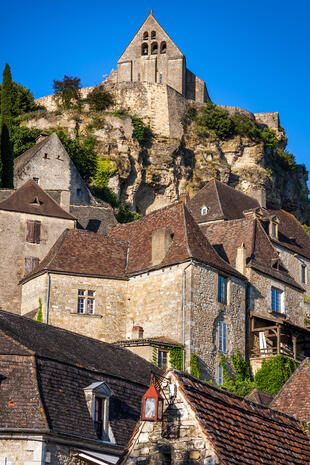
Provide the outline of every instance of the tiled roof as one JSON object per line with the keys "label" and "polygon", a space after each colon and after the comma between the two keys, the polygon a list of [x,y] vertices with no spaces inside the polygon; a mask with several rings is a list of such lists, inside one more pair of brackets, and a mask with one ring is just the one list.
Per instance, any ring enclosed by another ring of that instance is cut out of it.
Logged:
{"label": "tiled roof", "polygon": [[94,232],[107,235],[111,227],[117,224],[112,207],[108,204],[102,202],[102,205],[95,206],[87,205],[70,205],[70,213],[76,218],[77,222],[77,228],[86,230]]}
{"label": "tiled roof", "polygon": [[125,278],[125,272],[127,245],[125,242],[121,241],[88,231],[67,229],[63,232],[47,255],[40,263],[37,268],[22,281],[26,281],[38,274],[44,271],[50,271],[91,276],[96,276],[116,278]]}
{"label": "tiled roof", "polygon": [[[113,227],[109,232],[109,236],[121,240],[128,241],[128,261],[126,272],[129,275],[140,272],[184,262],[191,258],[209,265],[228,273],[243,278],[243,276],[235,270],[218,255],[203,234],[184,204],[181,202],[153,212],[137,221]],[[172,239],[171,245],[162,261],[159,265],[152,266],[152,232],[158,228],[166,227],[170,231]]]}
{"label": "tiled roof", "polygon": [[258,219],[242,219],[220,222],[202,226],[200,227],[217,252],[229,263],[233,266],[236,262],[237,250],[243,243],[246,251],[246,260],[247,266],[251,267],[274,278],[287,283],[301,290],[304,290],[294,279],[289,273],[280,259],[278,254]]}
{"label": "tiled roof", "polygon": [[175,346],[179,346],[179,342],[164,336],[159,336],[157,337],[145,338],[129,339],[118,341],[114,343],[123,347],[135,345],[153,345],[151,344],[159,345],[163,345],[168,347]]}
{"label": "tiled roof", "polygon": [[303,465],[310,464],[310,441],[296,420],[281,413],[246,400],[234,395],[213,387],[184,373],[175,372],[179,385],[185,396],[194,410],[201,425],[213,445],[222,465],[258,465]]}
{"label": "tiled roof", "polygon": [[278,230],[279,230],[278,236],[278,240],[271,239],[274,242],[293,251],[293,252],[310,259],[310,237],[302,227],[299,221],[291,214],[283,210],[268,210],[269,213],[277,217],[279,220]]}
{"label": "tiled roof", "polygon": [[4,375],[0,391],[0,428],[35,428],[56,433],[91,439],[96,439],[95,431],[85,401],[84,389],[95,381],[106,382],[112,391],[110,402],[110,422],[112,430],[118,444],[124,445],[128,440],[140,415],[141,399],[149,384],[152,371],[159,375],[161,371],[142,358],[125,349],[102,342],[0,310],[0,375]]}
{"label": "tiled roof", "polygon": [[[243,218],[243,211],[259,207],[260,206],[257,200],[244,194],[244,193],[216,180],[212,180],[205,185],[187,204],[190,211],[197,223],[202,223],[222,219],[229,220]],[[201,215],[201,207],[206,206],[208,210],[206,215]]]}
{"label": "tiled roof", "polygon": [[270,407],[297,418],[298,420],[310,423],[310,359],[306,358],[287,381],[271,403]]}
{"label": "tiled roof", "polygon": [[255,402],[264,406],[267,407],[269,406],[274,397],[272,394],[260,391],[255,388],[250,393],[246,395],[245,399],[249,400],[250,401]]}
{"label": "tiled roof", "polygon": [[32,180],[29,180],[9,197],[1,202],[0,203],[0,210],[25,213],[36,215],[60,218],[74,220],[74,217],[61,208],[36,182]]}

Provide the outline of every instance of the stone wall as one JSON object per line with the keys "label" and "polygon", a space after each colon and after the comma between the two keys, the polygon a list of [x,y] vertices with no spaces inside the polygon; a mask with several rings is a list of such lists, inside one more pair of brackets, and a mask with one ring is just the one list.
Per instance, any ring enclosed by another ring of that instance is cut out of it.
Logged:
{"label": "stone wall", "polygon": [[[42,260],[47,254],[63,231],[68,228],[74,228],[74,220],[63,219],[15,212],[11,212],[2,210],[0,213],[0,238],[2,250],[0,265],[0,278],[1,282],[0,291],[0,306],[5,310],[15,313],[20,313],[21,298],[21,289],[18,285],[19,281],[25,276],[25,257],[36,257]],[[27,228],[27,220],[37,221],[41,222],[40,244],[26,242]]]}
{"label": "stone wall", "polygon": [[[283,313],[291,323],[300,326],[304,327],[304,315],[303,292],[296,289],[282,282],[256,271],[252,269],[248,271],[248,278],[251,283],[250,296],[250,310],[263,316],[270,316],[271,312],[273,317],[283,318]],[[271,288],[274,287],[282,291],[282,313],[272,312],[271,309]]]}
{"label": "stone wall", "polygon": [[[56,274],[50,273],[50,290],[49,311],[48,320],[49,324],[60,327],[91,337],[108,342],[112,342],[125,338],[125,326],[126,318],[125,314],[127,281],[86,277],[72,276],[61,274]],[[37,308],[39,297],[42,298],[44,318],[45,323],[47,316],[47,275],[43,274],[23,284],[22,289],[22,314],[27,313]],[[93,315],[77,313],[78,293],[79,288],[85,290],[85,297],[87,300],[87,290],[95,291],[95,306]]]}
{"label": "stone wall", "polygon": [[43,438],[40,436],[33,436],[25,434],[21,434],[16,438],[12,435],[11,439],[7,438],[0,434],[0,465],[42,465],[43,461],[44,445]]}
{"label": "stone wall", "polygon": [[[243,281],[233,277],[229,278],[227,284],[227,304],[217,303],[218,283],[219,273],[207,266],[197,265],[193,267],[192,276],[192,302],[190,308],[187,305],[187,311],[191,313],[190,324],[186,336],[186,343],[189,338],[190,353],[195,353],[199,358],[199,367],[202,378],[211,379],[217,383],[218,377],[218,366],[220,358],[223,355],[230,357],[238,349],[241,354],[245,356],[246,350],[246,312],[245,305],[246,283]],[[222,321],[227,324],[227,354],[218,351],[218,321]],[[187,354],[187,369],[189,369],[190,354]]]}
{"label": "stone wall", "polygon": [[[156,465],[166,463],[173,463],[173,465],[195,464],[200,465],[215,465],[219,464],[214,448],[201,429],[193,411],[185,400],[177,385],[177,391],[175,399],[168,405],[166,400],[164,407],[163,421],[141,421],[139,428],[131,443],[131,446],[120,465]],[[165,388],[166,399],[169,399],[169,392]]]}

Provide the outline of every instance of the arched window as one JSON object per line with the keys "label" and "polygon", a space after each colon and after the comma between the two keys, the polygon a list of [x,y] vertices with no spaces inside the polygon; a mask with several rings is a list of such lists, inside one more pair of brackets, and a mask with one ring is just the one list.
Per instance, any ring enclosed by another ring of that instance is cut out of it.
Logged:
{"label": "arched window", "polygon": [[143,40],[148,40],[148,33],[146,30],[143,35]]}
{"label": "arched window", "polygon": [[167,45],[166,47],[166,42],[162,42],[161,45],[160,52],[161,54],[165,54],[166,53]]}
{"label": "arched window", "polygon": [[156,38],[156,33],[157,32],[153,31],[151,33],[151,40],[155,40]]}
{"label": "arched window", "polygon": [[158,52],[158,46],[157,42],[153,42],[155,43],[152,43],[151,48],[151,54],[157,54]]}
{"label": "arched window", "polygon": [[143,43],[141,47],[141,55],[148,55],[148,45],[147,43]]}

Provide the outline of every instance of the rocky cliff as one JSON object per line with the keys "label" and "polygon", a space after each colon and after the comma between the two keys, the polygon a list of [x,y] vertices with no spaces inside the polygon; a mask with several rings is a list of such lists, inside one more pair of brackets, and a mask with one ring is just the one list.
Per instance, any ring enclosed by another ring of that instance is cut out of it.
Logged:
{"label": "rocky cliff", "polygon": [[[26,122],[27,126],[45,129],[60,127],[65,128],[73,138],[77,132],[81,135],[91,131],[97,140],[96,147],[99,156],[110,160],[117,169],[109,180],[108,187],[132,208],[143,214],[177,200],[184,194],[193,195],[208,181],[214,177],[259,199],[262,204],[266,201],[268,206],[274,208],[283,208],[292,213],[302,222],[309,222],[307,172],[304,166],[296,165],[292,158],[284,151],[287,141],[284,131],[281,127],[277,113],[254,114],[238,108],[221,107],[231,118],[237,115],[243,124],[249,124],[261,131],[268,127],[267,139],[260,139],[243,128],[233,131],[222,138],[216,130],[201,128],[203,107],[181,99],[178,94],[165,86],[158,86],[159,90],[152,85],[137,84],[129,86],[109,84],[109,90],[114,95],[114,106],[107,111],[95,113],[88,111],[87,107],[77,115],[75,111],[58,111],[52,96],[38,101],[46,105],[49,111]],[[142,144],[133,135],[133,115],[141,117],[146,125],[150,125],[154,136]],[[270,142],[268,136],[276,138]]]}

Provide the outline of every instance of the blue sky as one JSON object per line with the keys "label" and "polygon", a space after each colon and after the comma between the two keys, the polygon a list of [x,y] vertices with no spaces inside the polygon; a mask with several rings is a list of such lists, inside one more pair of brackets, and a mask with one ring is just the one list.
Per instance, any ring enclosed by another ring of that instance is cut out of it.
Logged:
{"label": "blue sky", "polygon": [[16,0],[2,4],[0,68],[7,62],[11,65],[13,79],[29,87],[37,97],[52,93],[52,79],[60,79],[66,74],[80,77],[83,86],[99,84],[104,74],[108,74],[116,64],[118,58],[151,9],[154,8],[154,15],[186,56],[188,68],[205,80],[212,100],[218,104],[239,106],[254,112],[278,111],[283,125],[289,138],[288,149],[294,153],[298,163],[305,163],[310,170],[310,135],[309,124],[310,94],[309,90],[310,52],[309,26],[310,22],[310,2],[306,0],[261,0],[257,2],[241,0],[201,1],[148,1],[116,2],[68,0],[26,1]]}

